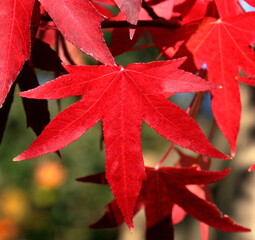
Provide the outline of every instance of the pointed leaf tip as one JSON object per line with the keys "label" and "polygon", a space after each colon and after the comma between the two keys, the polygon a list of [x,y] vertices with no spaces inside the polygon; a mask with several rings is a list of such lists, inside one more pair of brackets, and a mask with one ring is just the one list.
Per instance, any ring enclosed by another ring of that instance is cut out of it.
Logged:
{"label": "pointed leaf tip", "polygon": [[255,164],[254,164],[247,170],[250,172],[254,171],[255,169]]}
{"label": "pointed leaf tip", "polygon": [[224,229],[224,226],[223,229],[218,228],[221,230],[229,232],[250,232],[251,230],[251,229],[244,227],[236,223],[226,214],[224,214],[222,218],[223,219],[227,222],[229,222],[230,226],[231,224],[232,226],[233,227],[229,228],[228,227]]}
{"label": "pointed leaf tip", "polygon": [[12,161],[19,161],[21,160],[17,157],[15,157],[15,159],[14,157]]}
{"label": "pointed leaf tip", "polygon": [[132,219],[128,219],[124,217],[124,220],[127,226],[132,233],[134,233],[134,229],[133,220]]}

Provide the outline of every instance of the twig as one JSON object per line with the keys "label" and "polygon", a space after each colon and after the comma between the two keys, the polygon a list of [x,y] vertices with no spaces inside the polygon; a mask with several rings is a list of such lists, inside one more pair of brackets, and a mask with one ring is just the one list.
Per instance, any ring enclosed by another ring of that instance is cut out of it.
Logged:
{"label": "twig", "polygon": [[133,25],[129,23],[126,21],[112,21],[106,20],[101,23],[102,28],[118,28],[120,27],[133,28],[133,29],[141,27],[159,27],[168,28],[173,29],[171,28],[176,28],[180,27],[180,24],[176,22],[169,21],[162,19],[158,19],[154,20],[144,20],[138,21],[137,25]]}
{"label": "twig", "polygon": [[142,6],[143,8],[148,14],[151,18],[155,20],[158,19],[164,19],[160,17],[154,12],[154,11],[152,7],[147,4],[148,3],[143,0],[142,2]]}
{"label": "twig", "polygon": [[[172,21],[168,21],[164,19],[159,17],[155,14],[155,19],[151,20],[142,20],[138,21],[137,25],[130,24],[129,22],[125,21],[114,21],[106,20],[101,23],[101,27],[104,28],[118,28],[120,27],[133,28],[133,29],[141,27],[155,27],[172,28],[176,28],[180,27],[180,24],[178,22]],[[47,15],[41,15],[41,20],[46,21],[52,21],[52,19]]]}

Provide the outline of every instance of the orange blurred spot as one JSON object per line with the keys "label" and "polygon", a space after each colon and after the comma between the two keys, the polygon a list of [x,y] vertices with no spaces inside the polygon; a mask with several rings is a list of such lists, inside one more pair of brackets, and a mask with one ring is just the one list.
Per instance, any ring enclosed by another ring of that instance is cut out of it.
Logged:
{"label": "orange blurred spot", "polygon": [[38,166],[35,171],[35,181],[37,185],[41,188],[46,189],[53,189],[58,187],[62,185],[66,178],[66,171],[59,163],[51,161],[46,161]]}
{"label": "orange blurred spot", "polygon": [[19,231],[18,227],[16,223],[10,219],[0,219],[0,240],[12,240],[17,239],[18,235],[19,235]]}
{"label": "orange blurred spot", "polygon": [[0,207],[0,211],[1,215],[6,217],[6,218],[15,220],[16,221],[20,221],[27,213],[29,209],[28,205],[27,198],[24,192],[18,189],[12,188],[8,189],[7,189],[1,194],[0,199],[1,203]]}

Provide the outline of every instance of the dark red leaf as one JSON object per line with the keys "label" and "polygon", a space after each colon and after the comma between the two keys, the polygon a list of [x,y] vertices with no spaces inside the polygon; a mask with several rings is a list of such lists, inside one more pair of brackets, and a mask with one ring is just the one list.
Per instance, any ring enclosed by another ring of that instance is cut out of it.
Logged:
{"label": "dark red leaf", "polygon": [[116,201],[114,199],[113,201],[106,205],[106,211],[103,217],[99,219],[96,223],[90,225],[90,228],[98,229],[103,228],[111,228],[119,226],[124,223],[124,218],[119,207],[118,206]]}
{"label": "dark red leaf", "polygon": [[78,181],[83,182],[95,183],[100,184],[108,184],[108,182],[106,178],[105,173],[98,173],[100,174],[96,174],[83,177],[75,179]]}
{"label": "dark red leaf", "polygon": [[7,96],[2,108],[0,110],[0,144],[1,142],[4,134],[5,128],[6,130],[6,125],[8,118],[11,107],[13,101],[13,97],[16,84],[14,83],[11,88]]}
{"label": "dark red leaf", "polygon": [[117,56],[129,50],[134,46],[141,36],[142,33],[143,32],[138,29],[137,31],[136,29],[136,33],[132,39],[130,39],[129,32],[130,31],[126,28],[117,28],[112,31],[111,42],[109,48],[113,56]]}
{"label": "dark red leaf", "polygon": [[[205,200],[204,193],[200,185],[216,182],[223,178],[230,172],[229,168],[223,171],[211,172],[195,169],[197,168],[180,168],[164,167],[157,170],[152,168],[146,167],[147,178],[143,182],[139,197],[137,203],[140,206],[145,205],[147,233],[155,233],[154,229],[162,229],[162,239],[167,239],[171,238],[173,233],[172,228],[172,213],[174,204],[178,205],[185,210],[186,213],[192,216],[200,221],[220,230],[234,232],[250,231],[248,229],[236,224],[228,216],[223,216],[213,204]],[[107,227],[114,227],[121,224],[123,221],[121,218],[121,213],[118,209],[116,204],[113,200],[107,207],[107,210],[104,216],[96,223],[91,226],[98,228]],[[96,175],[81,178],[87,182],[87,180],[98,183],[104,174],[98,174]],[[207,227],[202,224],[203,230],[202,228],[203,239],[206,239]],[[159,239],[153,234],[147,234],[147,239]],[[200,188],[199,192],[194,188]],[[136,207],[136,211],[140,209],[140,207]],[[184,175],[186,179],[183,181]]]}
{"label": "dark red leaf", "polygon": [[39,68],[43,70],[49,71],[53,71],[59,73],[66,73],[65,69],[64,68],[61,63],[61,61],[59,57],[55,51],[46,43],[38,39],[37,38],[33,44],[31,57],[34,67]]}
{"label": "dark red leaf", "polygon": [[174,240],[174,232],[173,225],[171,221],[171,217],[169,216],[164,219],[160,221],[154,225],[146,229],[146,240],[158,240],[156,239],[165,240]]}
{"label": "dark red leaf", "polygon": [[[37,135],[39,135],[47,124],[49,123],[50,119],[48,108],[47,100],[27,99],[24,98],[22,99],[26,115],[27,121],[27,127],[31,127],[36,134]],[[25,91],[39,86],[37,78],[33,68],[27,63],[24,66],[17,79],[17,82],[21,91]]]}
{"label": "dark red leaf", "polygon": [[[224,177],[229,173],[228,169],[224,171],[212,172],[207,176],[208,171],[196,170],[193,168],[165,168],[167,167],[157,170],[147,167],[147,179],[141,192],[143,193],[147,193],[148,197],[147,208],[151,211],[157,211],[157,215],[156,213],[150,216],[154,218],[151,224],[152,224],[165,218],[165,216],[167,205],[171,208],[173,202],[177,204],[185,210],[188,214],[201,221],[215,228],[225,231],[249,231],[249,230],[234,223],[229,217],[221,215],[214,205],[198,197],[187,189],[184,185],[195,184],[209,184],[207,183],[218,181]],[[162,207],[156,210],[155,204]],[[187,181],[183,179],[184,171]],[[156,197],[150,196],[154,193]],[[147,226],[151,223],[147,221]],[[152,203],[154,198],[156,202]],[[159,203],[159,198],[161,203]]]}

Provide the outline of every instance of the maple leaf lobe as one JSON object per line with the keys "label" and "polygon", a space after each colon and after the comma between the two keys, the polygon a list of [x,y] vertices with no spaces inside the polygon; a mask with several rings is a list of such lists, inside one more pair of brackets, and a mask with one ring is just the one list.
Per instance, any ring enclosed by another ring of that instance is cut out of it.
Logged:
{"label": "maple leaf lobe", "polygon": [[[40,0],[41,3],[47,11],[55,23],[57,27],[64,36],[77,47],[97,60],[107,65],[116,65],[114,59],[111,54],[105,43],[101,30],[101,22],[105,19],[95,8],[88,0],[57,0],[59,1],[51,0]],[[72,24],[72,27],[69,25]]]}

